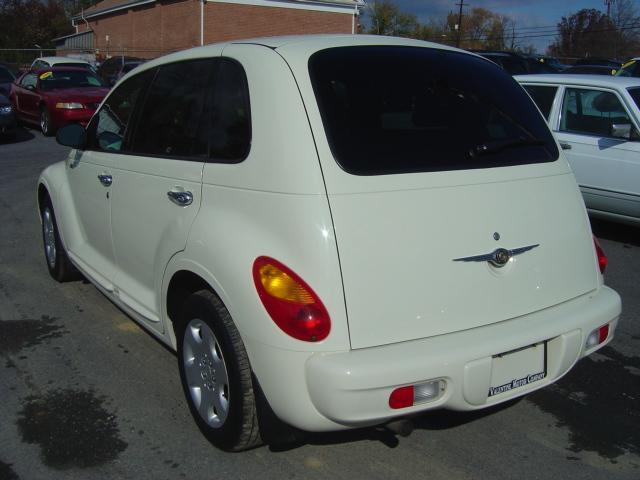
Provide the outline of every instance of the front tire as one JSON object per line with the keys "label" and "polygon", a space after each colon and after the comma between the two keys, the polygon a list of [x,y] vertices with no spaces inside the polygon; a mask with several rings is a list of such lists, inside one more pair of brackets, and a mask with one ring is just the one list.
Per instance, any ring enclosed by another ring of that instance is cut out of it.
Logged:
{"label": "front tire", "polygon": [[256,404],[249,361],[244,345],[228,311],[217,296],[209,290],[201,290],[189,296],[183,307],[176,334],[178,359],[181,382],[190,411],[197,425],[210,442],[225,451],[239,451],[249,449],[262,443],[259,430]]}
{"label": "front tire", "polygon": [[41,213],[44,253],[49,273],[53,278],[59,282],[65,282],[76,279],[77,275],[77,271],[69,259],[59,236],[57,223],[51,202],[48,197],[44,203]]}
{"label": "front tire", "polygon": [[42,132],[44,136],[52,136],[54,132],[54,129],[51,123],[51,117],[49,112],[46,106],[41,106],[40,123],[40,127]]}

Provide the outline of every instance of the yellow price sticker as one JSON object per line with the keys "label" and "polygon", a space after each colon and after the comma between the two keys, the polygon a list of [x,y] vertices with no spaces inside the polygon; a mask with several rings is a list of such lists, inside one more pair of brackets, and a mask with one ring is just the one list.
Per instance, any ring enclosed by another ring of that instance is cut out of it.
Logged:
{"label": "yellow price sticker", "polygon": [[39,76],[40,80],[43,80],[49,78],[53,76],[53,72],[49,71],[44,73]]}

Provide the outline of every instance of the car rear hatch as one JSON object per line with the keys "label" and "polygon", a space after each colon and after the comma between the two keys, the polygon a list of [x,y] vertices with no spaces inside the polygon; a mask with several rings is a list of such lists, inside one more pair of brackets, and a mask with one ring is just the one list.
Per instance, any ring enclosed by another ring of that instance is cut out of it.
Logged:
{"label": "car rear hatch", "polygon": [[318,103],[308,108],[321,162],[338,245],[352,348],[362,348],[449,333],[504,321],[555,305],[597,289],[598,279],[593,245],[585,211],[575,180],[539,112],[521,88],[499,68],[475,56],[439,49],[383,46],[334,48],[316,53],[309,59],[310,88]]}

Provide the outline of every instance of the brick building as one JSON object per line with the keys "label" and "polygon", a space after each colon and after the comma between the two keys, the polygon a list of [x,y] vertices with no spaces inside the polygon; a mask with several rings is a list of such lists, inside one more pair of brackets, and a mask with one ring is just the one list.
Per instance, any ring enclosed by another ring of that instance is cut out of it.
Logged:
{"label": "brick building", "polygon": [[324,33],[356,33],[358,26],[358,9],[364,6],[363,0],[103,0],[72,18],[77,33],[57,40],[58,53],[62,55],[77,51],[79,42],[85,46],[84,51],[92,49],[102,58],[118,55],[125,55],[149,58],[190,47],[234,39],[278,35]]}

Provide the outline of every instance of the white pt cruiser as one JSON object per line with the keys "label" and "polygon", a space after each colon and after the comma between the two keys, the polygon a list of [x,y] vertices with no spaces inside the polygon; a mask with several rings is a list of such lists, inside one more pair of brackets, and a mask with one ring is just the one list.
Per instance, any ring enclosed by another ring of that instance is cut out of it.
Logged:
{"label": "white pt cruiser", "polygon": [[212,45],[173,54],[144,64],[122,79],[99,108],[86,130],[74,124],[59,131],[58,142],[73,148],[66,160],[46,168],[39,179],[38,194],[47,264],[53,277],[64,282],[82,273],[119,307],[177,352],[180,374],[188,405],[200,429],[215,445],[228,450],[243,450],[266,440],[278,424],[318,432],[381,424],[432,409],[474,410],[496,405],[545,386],[559,379],[579,360],[612,340],[621,308],[619,296],[603,284],[604,255],[594,240],[576,181],[540,113],[519,85],[491,61],[448,47],[404,39],[348,35],[269,38]]}

